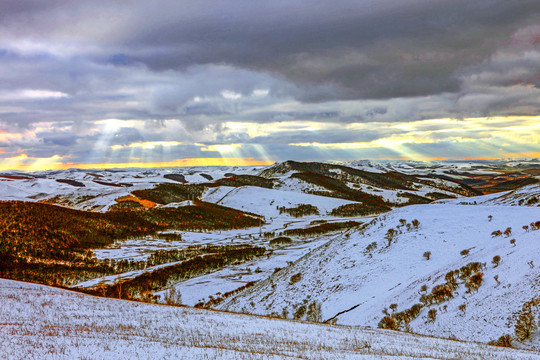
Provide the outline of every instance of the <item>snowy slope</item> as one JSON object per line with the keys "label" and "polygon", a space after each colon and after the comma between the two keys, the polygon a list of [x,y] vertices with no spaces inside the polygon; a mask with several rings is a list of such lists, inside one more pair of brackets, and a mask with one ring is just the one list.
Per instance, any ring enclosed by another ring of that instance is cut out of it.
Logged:
{"label": "snowy slope", "polygon": [[[504,334],[513,335],[517,314],[525,303],[540,295],[540,251],[538,251],[540,231],[525,231],[522,227],[540,219],[540,209],[527,207],[433,204],[404,207],[381,216],[363,230],[346,234],[299,259],[296,263],[220,305],[219,309],[258,314],[273,314],[290,318],[296,313],[306,318],[298,308],[305,307],[315,309],[320,306],[320,314],[316,320],[376,327],[391,304],[397,304],[397,311],[402,311],[420,302],[421,288],[425,284],[429,293],[435,285],[445,284],[445,274],[472,262],[486,263],[483,273],[483,282],[477,291],[468,293],[462,280],[449,301],[423,307],[419,316],[409,324],[411,331],[429,335],[485,342],[497,339]],[[540,349],[540,334],[518,346]],[[512,227],[512,235],[492,237],[492,231],[503,230]],[[435,321],[428,323],[427,314],[430,309],[437,310],[438,315]],[[390,245],[385,237],[391,227],[397,233]],[[502,260],[497,267],[490,262],[497,254]],[[420,221],[418,229],[410,225],[414,218]],[[432,252],[429,261],[422,255],[428,251]],[[458,310],[461,304],[466,304],[466,312]],[[461,250],[469,250],[467,257],[460,254]],[[408,225],[400,226],[400,219],[405,219]],[[509,242],[515,238],[515,246]]]}
{"label": "snowy slope", "polygon": [[266,217],[275,217],[280,215],[278,207],[292,208],[302,204],[309,204],[318,207],[320,215],[325,215],[332,211],[333,209],[345,204],[355,203],[347,200],[307,194],[298,192],[269,189],[251,186],[235,187],[220,186],[220,187],[207,189],[203,195],[202,200],[237,209],[244,211],[253,212]]}
{"label": "snowy slope", "polygon": [[383,359],[455,359],[534,360],[540,357],[538,353],[493,347],[472,343],[459,342],[390,331],[313,324],[193,309],[155,305],[95,297],[40,285],[4,280],[0,280],[0,339],[0,352],[4,359],[245,359],[360,359],[368,360]]}
{"label": "snowy slope", "polygon": [[462,199],[456,199],[440,200],[439,203],[460,204],[477,204],[490,205],[529,206],[540,207],[540,184],[535,184],[522,187],[515,190],[497,193],[487,196],[473,197]]}
{"label": "snowy slope", "polygon": [[[129,194],[134,190],[151,188],[160,183],[179,183],[166,177],[171,174],[183,176],[187,183],[200,183],[209,182],[236,174],[244,174],[253,175],[260,171],[262,167],[189,167],[184,168],[129,169],[115,170],[100,169],[90,170],[71,169],[64,171],[46,171],[24,174],[17,173],[0,175],[0,200],[42,201],[47,200],[53,203],[81,210],[102,211],[107,211],[110,206],[116,203],[115,199]],[[76,186],[56,181],[63,180],[77,181],[83,186]],[[13,175],[20,176],[21,179],[8,178]]]}

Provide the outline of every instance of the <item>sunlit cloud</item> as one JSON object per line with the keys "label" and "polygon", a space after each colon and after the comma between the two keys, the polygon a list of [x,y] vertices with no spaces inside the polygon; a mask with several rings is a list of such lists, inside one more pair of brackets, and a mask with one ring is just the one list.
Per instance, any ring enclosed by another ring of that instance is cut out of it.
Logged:
{"label": "sunlit cloud", "polygon": [[256,166],[273,164],[273,162],[262,161],[251,158],[188,158],[184,159],[178,159],[173,161],[161,162],[140,162],[110,163],[81,164],[73,163],[65,163],[60,165],[55,169],[66,169],[71,168],[90,169],[101,168],[105,169],[118,168],[145,168],[168,167],[182,167],[205,166]]}
{"label": "sunlit cloud", "polygon": [[223,153],[232,153],[236,151],[243,146],[240,144],[219,144],[217,145],[211,145],[205,146],[201,148],[201,151],[209,151]]}
{"label": "sunlit cloud", "polygon": [[39,89],[25,89],[21,90],[9,91],[4,91],[0,92],[0,101],[13,100],[29,100],[52,99],[65,98],[69,96],[68,94],[59,91],[55,91]]}
{"label": "sunlit cloud", "polygon": [[149,141],[147,142],[140,142],[132,143],[125,145],[113,145],[112,144],[111,149],[116,150],[127,148],[136,148],[149,149],[149,150],[153,149],[157,147],[168,147],[181,145],[183,144],[182,142],[174,141]]}
{"label": "sunlit cloud", "polygon": [[242,98],[242,94],[234,92],[234,91],[227,90],[223,90],[221,93],[221,94],[225,99],[230,100],[237,100],[241,98]]}

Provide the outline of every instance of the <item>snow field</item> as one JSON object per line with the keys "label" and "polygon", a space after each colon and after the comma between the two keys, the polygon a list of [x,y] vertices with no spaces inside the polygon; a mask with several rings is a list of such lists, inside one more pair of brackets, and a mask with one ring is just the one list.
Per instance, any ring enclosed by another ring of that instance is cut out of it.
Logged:
{"label": "snow field", "polygon": [[493,347],[472,343],[459,342],[390,331],[313,324],[186,308],[147,304],[95,297],[40,285],[4,280],[0,281],[0,324],[0,336],[3,340],[0,344],[0,351],[6,359],[173,359],[184,358],[189,359],[361,359],[365,360],[386,359],[416,359],[420,358],[441,359],[470,359],[531,360],[540,358],[538,353]]}

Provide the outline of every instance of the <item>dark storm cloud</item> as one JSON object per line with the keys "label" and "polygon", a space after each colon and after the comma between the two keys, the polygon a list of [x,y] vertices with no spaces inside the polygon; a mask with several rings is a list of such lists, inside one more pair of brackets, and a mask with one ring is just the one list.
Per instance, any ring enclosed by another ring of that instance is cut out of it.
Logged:
{"label": "dark storm cloud", "polygon": [[[94,56],[101,56],[113,65],[124,66],[139,61],[156,70],[184,69],[194,65],[223,63],[256,71],[269,72],[296,82],[300,88],[295,96],[304,101],[327,101],[333,99],[385,98],[458,92],[461,82],[455,71],[463,67],[480,64],[500,49],[516,30],[538,22],[540,3],[534,0],[487,0],[474,2],[462,0],[429,1],[425,0],[407,1],[249,1],[245,0],[181,2],[160,0],[152,2],[135,1],[118,3],[102,2],[76,2],[54,1],[49,6],[37,1],[8,1],[1,10],[6,18],[38,20],[25,28],[15,21],[10,22],[8,30],[46,39],[49,33],[64,39],[83,40],[95,45],[99,50],[84,50]],[[71,24],[40,18],[39,14],[52,14],[53,19],[73,18]],[[87,17],[97,13],[94,26]],[[86,27],[74,25],[70,34],[69,27],[81,21]],[[94,11],[88,11],[91,4]]]}
{"label": "dark storm cloud", "polygon": [[[461,1],[378,1],[298,2],[291,6],[289,2],[255,2],[229,1],[212,4],[198,1],[198,6],[181,13],[178,20],[151,27],[149,31],[135,31],[124,39],[123,45],[133,50],[141,47],[149,50],[137,57],[152,68],[161,69],[182,68],[194,64],[223,62],[260,71],[270,71],[296,82],[304,89],[297,97],[310,101],[326,101],[330,99],[385,98],[405,96],[417,96],[459,91],[460,80],[454,72],[460,67],[481,63],[501,47],[501,42],[508,39],[516,29],[538,21],[540,5],[537,1],[492,1],[479,2]],[[320,84],[333,84],[332,91],[311,93],[309,87]]]}

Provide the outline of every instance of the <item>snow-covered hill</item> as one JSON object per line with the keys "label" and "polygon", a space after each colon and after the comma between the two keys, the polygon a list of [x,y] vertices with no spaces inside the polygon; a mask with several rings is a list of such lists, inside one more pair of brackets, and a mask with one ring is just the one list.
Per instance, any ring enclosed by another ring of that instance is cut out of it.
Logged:
{"label": "snow-covered hill", "polygon": [[234,175],[255,174],[261,171],[262,167],[191,167],[187,168],[126,169],[104,169],[88,170],[72,169],[64,171],[45,171],[30,173],[24,173],[16,172],[0,174],[0,200],[44,201],[44,200],[61,205],[83,210],[100,211],[107,211],[110,206],[116,203],[115,199],[130,194],[133,190],[147,189],[162,183],[204,183]]}
{"label": "snow-covered hill", "polygon": [[533,360],[539,358],[540,354],[528,351],[500,348],[473,343],[459,342],[390,331],[304,323],[187,308],[172,307],[101,298],[44,286],[0,279],[0,353],[3,359],[234,359],[359,359],[369,360],[390,359],[456,359]]}
{"label": "snow-covered hill", "polygon": [[355,203],[354,202],[342,199],[306,194],[301,192],[277,190],[250,186],[236,187],[222,186],[208,189],[202,196],[202,200],[245,211],[252,212],[268,217],[275,217],[280,215],[279,207],[293,208],[301,204],[309,204],[315,206],[321,215],[327,215],[334,209],[342,205]]}
{"label": "snow-covered hill", "polygon": [[472,197],[468,198],[454,199],[440,200],[439,203],[458,204],[471,204],[494,205],[521,206],[525,206],[540,207],[540,185],[536,184],[522,187],[514,190],[497,193],[486,196]]}
{"label": "snow-covered hill", "polygon": [[[514,336],[518,319],[527,303],[537,322],[539,318],[540,272],[539,229],[530,224],[540,220],[540,209],[531,207],[436,204],[405,207],[380,216],[364,229],[343,234],[342,238],[330,242],[306,255],[295,263],[220,305],[219,309],[257,314],[273,314],[279,316],[376,327],[385,315],[396,314],[421,303],[418,314],[409,315],[399,328],[413,332],[456,339],[489,342],[507,334]],[[540,349],[540,333],[522,342],[514,341],[514,346]],[[450,293],[440,293],[430,296],[437,285],[450,287]],[[510,228],[507,235],[495,235],[497,230],[503,232]],[[497,255],[501,261],[492,262]],[[475,273],[483,274],[472,278]]]}

